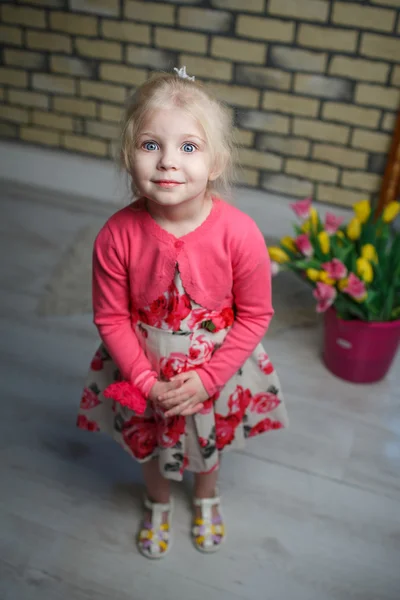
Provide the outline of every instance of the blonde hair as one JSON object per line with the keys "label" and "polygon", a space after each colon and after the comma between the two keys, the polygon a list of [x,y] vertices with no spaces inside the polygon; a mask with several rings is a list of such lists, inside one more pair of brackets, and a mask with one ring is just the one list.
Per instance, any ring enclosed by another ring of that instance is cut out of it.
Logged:
{"label": "blonde hair", "polygon": [[210,183],[214,189],[228,194],[234,179],[235,147],[233,139],[233,129],[230,114],[223,104],[219,101],[199,82],[181,78],[174,74],[161,73],[153,76],[139,88],[128,101],[122,127],[120,151],[120,159],[121,165],[131,176],[133,168],[134,149],[145,119],[150,111],[162,108],[180,108],[192,116],[203,128],[208,148],[211,154],[212,164],[220,173],[216,180]]}

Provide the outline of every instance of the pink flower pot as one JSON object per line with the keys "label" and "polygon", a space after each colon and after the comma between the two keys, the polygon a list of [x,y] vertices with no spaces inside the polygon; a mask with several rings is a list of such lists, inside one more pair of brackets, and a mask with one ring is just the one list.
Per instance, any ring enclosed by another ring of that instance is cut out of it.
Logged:
{"label": "pink flower pot", "polygon": [[338,317],[335,310],[331,308],[325,314],[325,329],[323,357],[326,366],[336,376],[355,383],[371,383],[381,380],[387,373],[396,354],[400,339],[400,320],[385,322],[366,322],[359,320],[346,321]]}

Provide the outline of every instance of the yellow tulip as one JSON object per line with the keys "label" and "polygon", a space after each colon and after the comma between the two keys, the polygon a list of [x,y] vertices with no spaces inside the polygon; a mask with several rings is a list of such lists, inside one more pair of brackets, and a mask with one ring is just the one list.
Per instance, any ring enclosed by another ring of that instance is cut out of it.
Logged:
{"label": "yellow tulip", "polygon": [[293,252],[297,253],[298,251],[296,246],[292,237],[288,236],[286,236],[281,239],[281,245],[290,250]]}
{"label": "yellow tulip", "polygon": [[327,272],[323,271],[320,274],[319,280],[324,283],[331,286],[335,284],[335,280],[333,278],[329,277],[329,275]]}
{"label": "yellow tulip", "polygon": [[370,215],[371,211],[371,206],[369,200],[362,200],[354,205],[353,207],[354,211],[356,214],[356,216],[360,222],[362,224],[366,223]]}
{"label": "yellow tulip", "polygon": [[271,260],[276,262],[279,264],[281,264],[290,260],[290,259],[286,252],[280,248],[278,247],[271,247],[268,249]]}
{"label": "yellow tulip", "polygon": [[400,202],[396,201],[393,201],[388,204],[385,208],[382,215],[384,223],[388,223],[394,220],[400,212]]}
{"label": "yellow tulip", "polygon": [[360,237],[361,233],[361,221],[356,217],[354,217],[349,223],[347,227],[347,235],[350,239],[354,241],[358,239]]}
{"label": "yellow tulip", "polygon": [[306,220],[302,225],[301,227],[301,231],[304,233],[309,233],[310,231],[310,220]]}
{"label": "yellow tulip", "polygon": [[321,249],[324,254],[328,254],[330,249],[330,240],[329,236],[326,231],[322,231],[318,234],[318,238]]}
{"label": "yellow tulip", "polygon": [[343,291],[348,285],[348,279],[347,277],[338,281],[338,287],[340,291]]}
{"label": "yellow tulip", "polygon": [[372,282],[374,275],[373,269],[369,261],[362,257],[359,257],[356,262],[357,272],[361,279],[362,279],[367,283],[368,283]]}
{"label": "yellow tulip", "polygon": [[310,221],[314,231],[316,231],[318,225],[319,219],[318,213],[316,209],[315,208],[311,208],[310,213]]}
{"label": "yellow tulip", "polygon": [[372,262],[378,263],[378,257],[376,249],[372,244],[365,244],[361,249],[361,257]]}
{"label": "yellow tulip", "polygon": [[310,268],[306,270],[306,274],[308,278],[310,280],[315,282],[319,280],[320,272],[319,270],[312,268]]}
{"label": "yellow tulip", "polygon": [[336,232],[336,236],[340,238],[340,239],[344,239],[345,237],[344,233],[342,232],[344,231],[339,230]]}

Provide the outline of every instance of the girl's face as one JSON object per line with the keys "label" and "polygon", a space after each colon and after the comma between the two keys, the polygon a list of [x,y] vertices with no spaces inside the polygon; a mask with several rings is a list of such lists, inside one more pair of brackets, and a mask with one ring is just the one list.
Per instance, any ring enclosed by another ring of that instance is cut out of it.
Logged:
{"label": "girl's face", "polygon": [[176,108],[154,110],[146,119],[140,132],[134,153],[133,170],[132,176],[139,193],[158,205],[165,206],[175,206],[187,201],[204,197],[208,181],[214,178],[211,169],[211,156],[205,140],[204,131],[195,119],[184,111]]}

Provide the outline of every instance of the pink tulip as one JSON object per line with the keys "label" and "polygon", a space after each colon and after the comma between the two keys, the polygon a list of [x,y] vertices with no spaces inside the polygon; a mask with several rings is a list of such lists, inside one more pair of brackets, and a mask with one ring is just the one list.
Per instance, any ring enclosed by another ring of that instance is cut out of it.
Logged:
{"label": "pink tulip", "polygon": [[347,293],[356,300],[362,300],[366,296],[367,292],[364,282],[359,279],[353,272],[349,275],[347,287],[343,289],[343,292]]}
{"label": "pink tulip", "polygon": [[290,204],[290,206],[295,213],[301,220],[305,220],[306,219],[310,216],[310,212],[312,200],[312,197]]}
{"label": "pink tulip", "polygon": [[305,256],[309,257],[313,256],[314,252],[314,250],[307,234],[301,234],[294,240],[297,247],[300,252]]}
{"label": "pink tulip", "polygon": [[344,218],[342,217],[337,217],[333,214],[331,213],[327,213],[326,216],[325,221],[325,225],[324,227],[327,233],[330,235],[334,234],[340,226],[344,220]]}
{"label": "pink tulip", "polygon": [[332,279],[339,280],[345,278],[347,275],[347,269],[345,265],[338,259],[334,258],[331,262],[328,262],[321,265],[324,270],[325,270]]}
{"label": "pink tulip", "polygon": [[337,293],[335,288],[327,284],[319,282],[315,285],[317,286],[313,293],[313,294],[317,301],[317,305],[316,310],[319,313],[325,312],[334,302],[336,298]]}
{"label": "pink tulip", "polygon": [[272,277],[276,276],[279,272],[280,271],[280,267],[278,263],[274,261],[271,261],[271,273]]}

